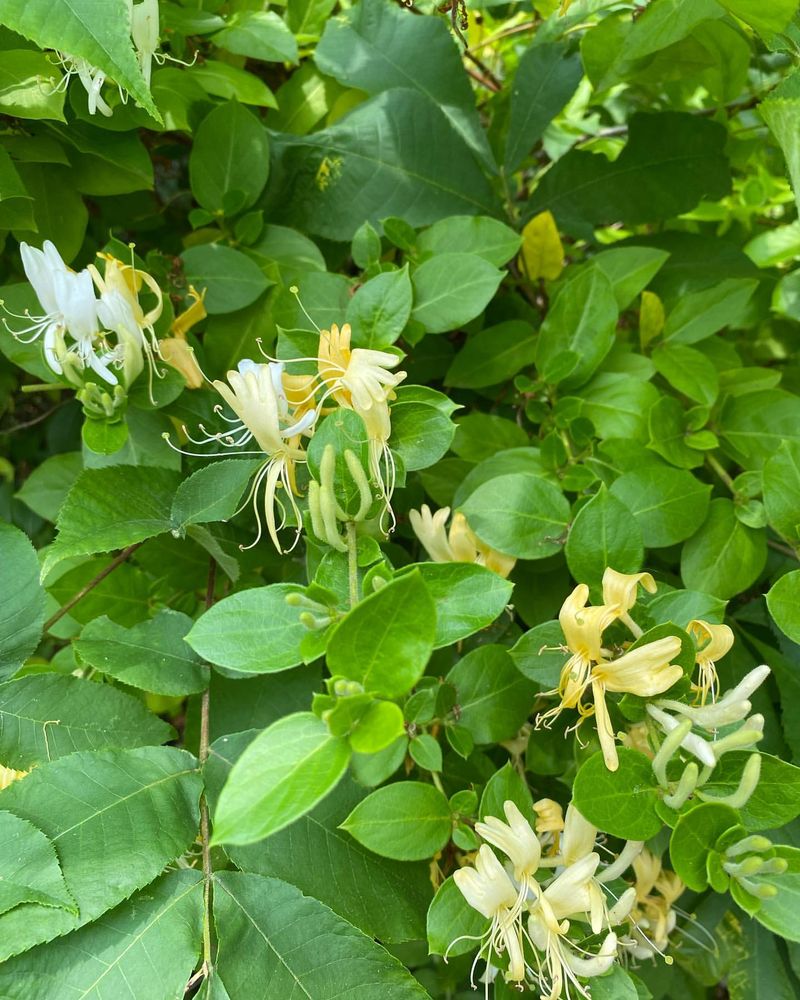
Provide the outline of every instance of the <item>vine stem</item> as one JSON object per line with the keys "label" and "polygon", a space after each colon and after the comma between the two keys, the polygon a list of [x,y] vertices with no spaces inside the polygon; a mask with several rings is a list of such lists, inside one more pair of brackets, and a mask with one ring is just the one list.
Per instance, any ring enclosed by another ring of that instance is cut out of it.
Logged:
{"label": "vine stem", "polygon": [[[211,898],[212,868],[209,841],[210,828],[208,804],[204,790],[200,800],[200,827],[202,854],[204,911],[203,916],[203,968],[207,978],[210,974],[212,967],[211,918]],[[209,754],[210,734],[210,692],[208,687],[201,693],[200,734],[198,756],[201,769],[205,766]],[[205,602],[206,611],[210,608],[214,602],[217,562],[212,556],[209,563]]]}
{"label": "vine stem", "polygon": [[351,608],[357,604],[359,599],[358,592],[357,538],[356,531],[356,523],[349,520],[346,524],[346,537],[348,561],[349,600]]}
{"label": "vine stem", "polygon": [[705,461],[732,493],[736,493],[733,479],[720,463],[708,452],[705,457]]}
{"label": "vine stem", "polygon": [[144,543],[139,542],[124,549],[99,573],[82,588],[45,622],[42,630],[46,632],[63,617],[81,600],[115,569],[129,558],[129,556]]}

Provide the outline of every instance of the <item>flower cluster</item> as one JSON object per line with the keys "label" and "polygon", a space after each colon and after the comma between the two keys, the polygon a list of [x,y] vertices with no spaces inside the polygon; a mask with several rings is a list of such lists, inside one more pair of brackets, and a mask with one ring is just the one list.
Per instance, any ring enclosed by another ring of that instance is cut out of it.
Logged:
{"label": "flower cluster", "polygon": [[424,503],[419,511],[411,510],[409,514],[412,528],[433,562],[455,562],[474,563],[485,566],[506,579],[513,569],[516,562],[515,558],[499,552],[479,540],[470,528],[464,515],[458,512],[453,515],[448,533],[446,526],[451,510],[448,506],[433,513]]}
{"label": "flower cluster", "polygon": [[[533,806],[537,814],[536,833],[512,800],[504,803],[505,821],[490,815],[474,827],[483,841],[472,864],[454,872],[454,881],[467,903],[490,921],[473,964],[473,987],[476,962],[482,957],[487,963],[486,994],[495,962],[505,963],[505,981],[535,986],[546,1000],[556,1000],[564,994],[590,997],[584,981],[606,973],[621,954],[643,955],[661,951],[675,922],[671,907],[683,887],[674,876],[667,892],[668,873],[658,882],[660,870],[647,883],[640,861],[644,844],[630,840],[611,862],[603,865],[595,844],[599,831],[570,804],[564,817],[558,804],[544,799]],[[611,892],[607,885],[622,876],[633,864],[637,882],[618,895]],[[502,864],[492,847],[506,857]],[[650,897],[654,885],[661,895]]]}

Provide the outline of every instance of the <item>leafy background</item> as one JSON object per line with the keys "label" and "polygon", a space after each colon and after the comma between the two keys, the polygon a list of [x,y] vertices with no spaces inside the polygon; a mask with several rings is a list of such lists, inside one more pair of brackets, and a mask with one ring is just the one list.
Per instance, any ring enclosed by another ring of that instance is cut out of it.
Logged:
{"label": "leafy background", "polygon": [[[422,502],[460,508],[483,541],[519,559],[508,586],[460,566],[398,575],[411,624],[430,620],[428,686],[404,702],[406,729],[381,753],[357,753],[337,790],[306,812],[347,765],[351,750],[308,715],[294,736],[315,752],[316,773],[281,791],[294,762],[279,728],[259,752],[276,772],[267,790],[300,802],[301,815],[258,809],[260,843],[214,848],[217,974],[201,987],[206,998],[255,996],[267,976],[281,994],[298,982],[314,998],[379,980],[387,998],[469,996],[465,962],[427,957],[428,860],[458,833],[461,813],[427,781],[436,772],[448,790],[503,801],[510,741],[526,718],[518,712],[554,679],[531,654],[554,636],[549,623],[575,579],[597,587],[605,566],[657,574],[652,621],[727,620],[738,642],[720,670],[728,683],[756,662],[769,662],[775,678],[756,706],[767,717],[765,751],[792,762],[800,755],[797,672],[800,667],[800,370],[797,365],[800,150],[799,23],[796,0],[655,0],[645,5],[592,0],[469,4],[469,54],[462,53],[445,16],[423,3],[411,11],[386,0],[314,0],[159,3],[162,47],[177,60],[155,65],[148,89],[130,44],[126,0],[0,0],[0,216],[3,298],[16,312],[34,304],[21,278],[17,242],[52,239],[68,262],[83,267],[100,247],[131,243],[170,296],[159,334],[186,304],[189,284],[206,289],[207,322],[189,336],[212,379],[264,346],[306,354],[313,328],[288,289],[294,284],[315,323],[350,322],[359,346],[401,346],[410,383],[438,388],[458,409],[399,393],[393,442],[409,475],[397,497],[398,531],[382,549],[395,568],[423,558],[406,515]],[[264,727],[305,712],[322,686],[320,662],[283,597],[314,579],[336,593],[342,578],[335,560],[313,549],[281,559],[266,544],[241,553],[253,530],[246,514],[229,522],[253,465],[183,460],[163,445],[162,432],[210,417],[213,394],[171,381],[154,409],[143,388],[130,399],[127,442],[109,456],[87,447],[73,394],[36,389],[48,374],[37,352],[1,328],[2,580],[0,763],[34,772],[0,796],[6,830],[40,852],[42,876],[1,919],[0,994],[29,999],[66,993],[101,998],[179,996],[198,967],[203,929],[203,882],[197,866],[199,695],[210,686],[212,746],[205,779],[214,802],[232,765]],[[753,923],[723,895],[693,903],[717,950],[682,943],[675,963],[637,971],[653,997],[711,997],[723,977],[732,998],[796,996],[800,958],[791,908]],[[524,760],[533,795],[560,797],[592,750],[537,733]],[[372,850],[358,804],[405,763],[409,778],[389,857]],[[87,59],[121,87],[105,87],[113,117],[90,116],[81,85],[62,87],[54,47]],[[52,625],[51,616],[110,563],[117,548],[128,557]],[[425,831],[407,829],[415,808],[432,817]],[[209,554],[219,566],[205,615]],[[327,664],[348,663],[354,650],[332,647]],[[796,826],[784,826],[781,842],[800,848]],[[784,899],[797,900],[796,873]]]}

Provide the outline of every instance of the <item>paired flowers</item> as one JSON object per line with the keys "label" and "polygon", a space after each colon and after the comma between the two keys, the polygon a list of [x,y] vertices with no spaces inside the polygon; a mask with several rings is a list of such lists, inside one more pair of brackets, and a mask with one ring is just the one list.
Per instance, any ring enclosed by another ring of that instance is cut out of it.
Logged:
{"label": "paired flowers", "polygon": [[419,511],[411,510],[409,514],[412,529],[432,560],[436,562],[455,562],[474,563],[485,566],[504,578],[509,576],[516,562],[515,558],[499,552],[479,540],[470,528],[464,515],[458,512],[453,515],[448,533],[446,526],[451,510],[448,506],[433,513],[425,503]]}

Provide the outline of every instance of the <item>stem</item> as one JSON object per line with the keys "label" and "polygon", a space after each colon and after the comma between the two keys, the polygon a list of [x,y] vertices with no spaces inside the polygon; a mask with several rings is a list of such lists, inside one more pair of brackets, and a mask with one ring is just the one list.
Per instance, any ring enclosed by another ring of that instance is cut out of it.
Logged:
{"label": "stem", "polygon": [[[211,917],[211,898],[212,868],[209,841],[210,826],[208,805],[206,795],[203,791],[200,801],[200,828],[202,851],[204,913],[203,918],[203,968],[207,978],[210,974],[212,966]],[[201,769],[205,766],[209,753],[209,726],[210,692],[208,687],[202,692],[201,701],[200,734],[198,756]],[[210,557],[205,602],[206,611],[214,604],[214,594],[217,565],[215,559]]]}
{"label": "stem", "polygon": [[734,495],[736,492],[734,485],[733,479],[719,462],[710,454],[706,454],[705,460],[708,465],[718,476]]}
{"label": "stem", "polygon": [[790,558],[796,559],[800,558],[795,550],[788,545],[785,545],[777,541],[768,538],[767,543],[768,546]]}
{"label": "stem", "polygon": [[121,564],[137,549],[144,543],[140,542],[128,547],[121,552],[99,573],[61,607],[43,626],[43,631],[46,632],[63,617],[84,597]]}
{"label": "stem", "polygon": [[348,559],[349,598],[351,609],[359,602],[358,581],[357,546],[356,523],[349,520],[346,524],[346,536]]}

